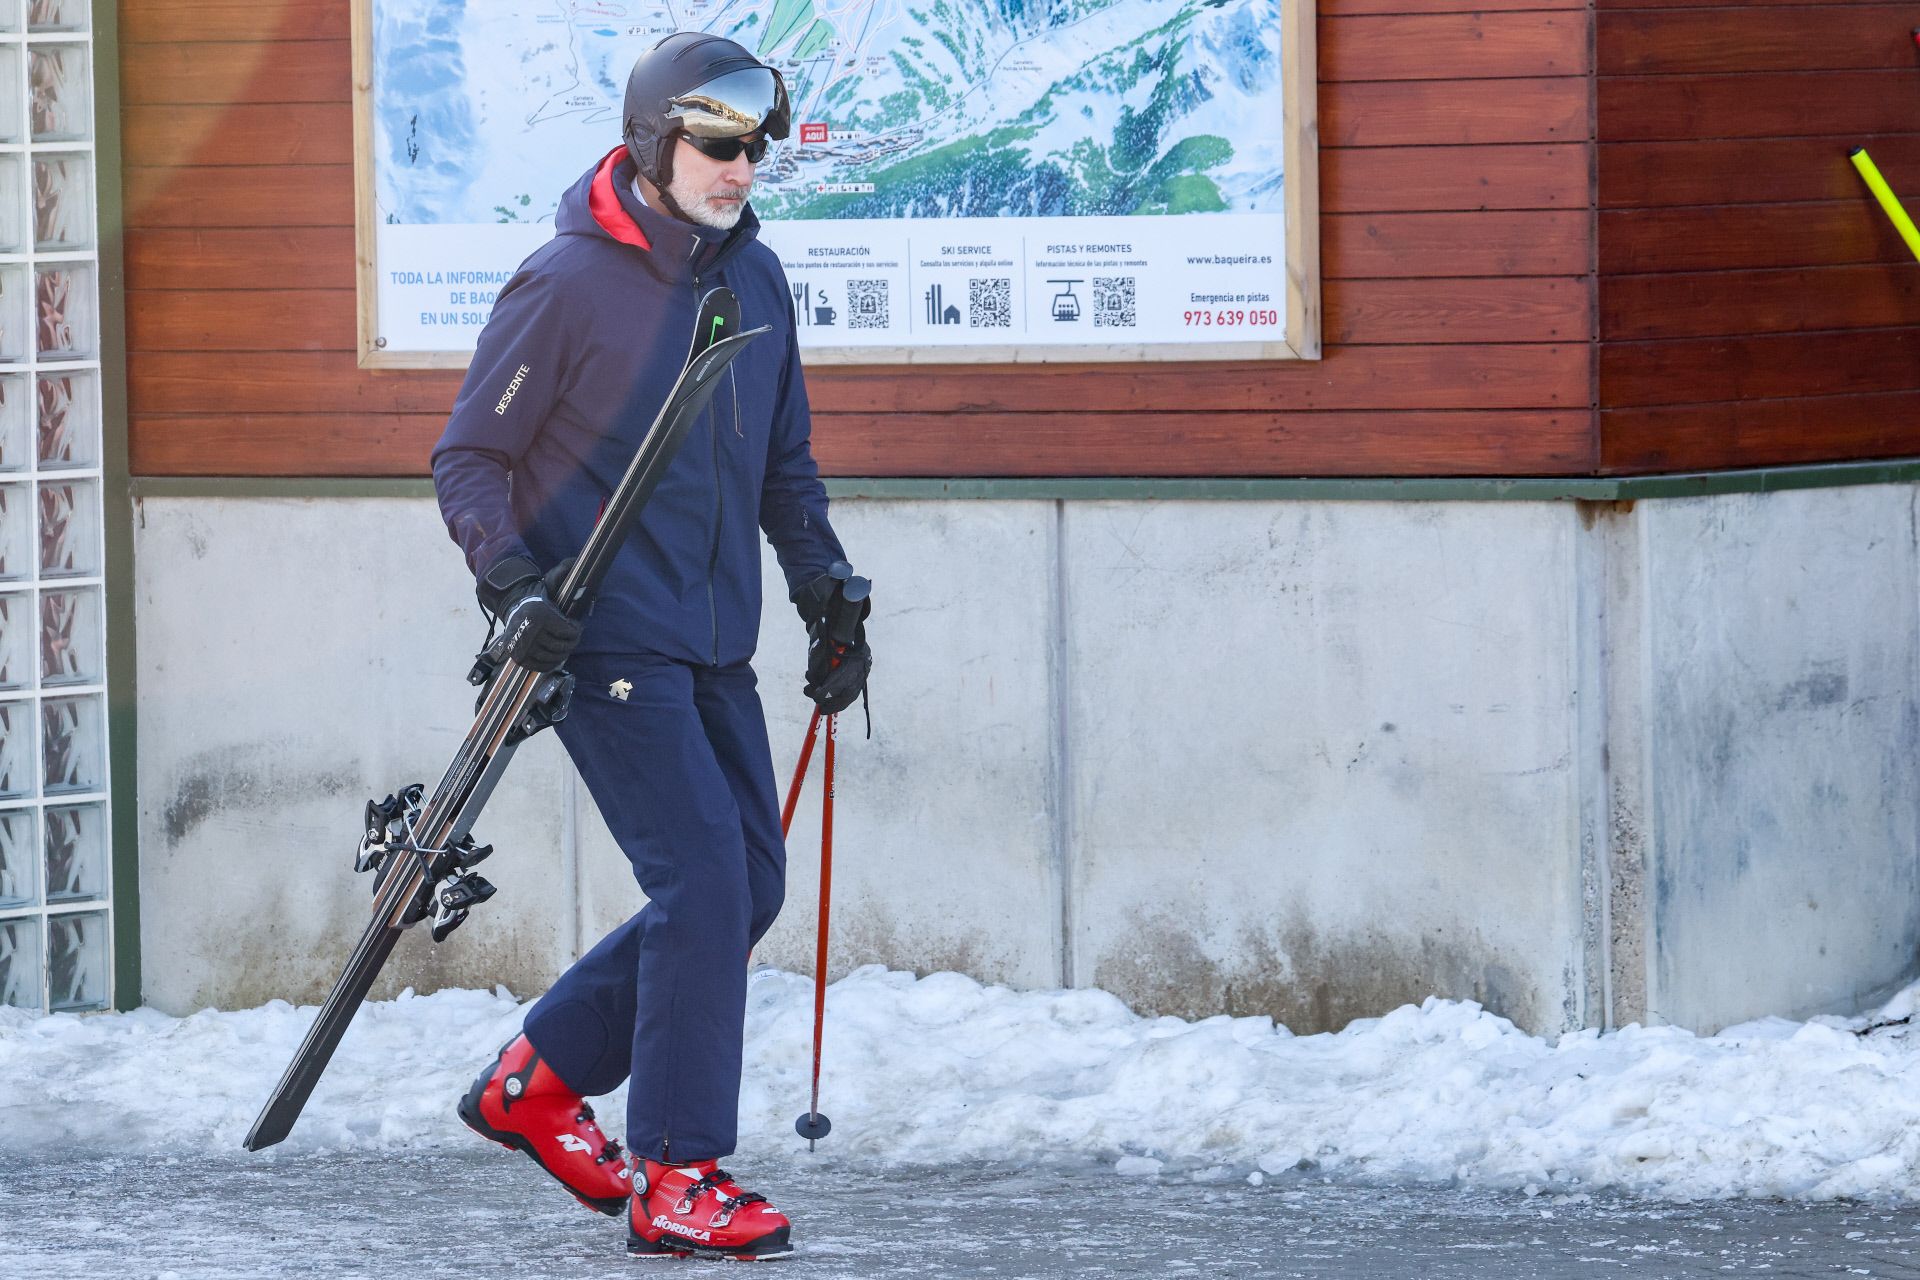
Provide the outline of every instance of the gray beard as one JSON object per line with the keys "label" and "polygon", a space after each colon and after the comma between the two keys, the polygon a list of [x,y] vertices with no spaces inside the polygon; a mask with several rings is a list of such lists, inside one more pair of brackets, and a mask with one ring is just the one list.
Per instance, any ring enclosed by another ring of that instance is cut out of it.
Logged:
{"label": "gray beard", "polygon": [[669,183],[667,193],[689,221],[714,229],[731,230],[739,221],[745,208],[744,197],[741,204],[725,209],[718,209],[709,204],[707,194],[683,184],[678,176]]}

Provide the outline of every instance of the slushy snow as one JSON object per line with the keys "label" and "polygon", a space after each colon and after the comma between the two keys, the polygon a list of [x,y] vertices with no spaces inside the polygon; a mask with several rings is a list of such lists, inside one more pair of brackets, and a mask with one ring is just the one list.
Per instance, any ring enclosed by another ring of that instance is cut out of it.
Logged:
{"label": "slushy snow", "polygon": [[[1870,1019],[1760,1020],[1706,1038],[1668,1027],[1534,1037],[1472,1003],[1432,999],[1325,1035],[1295,1036],[1265,1018],[1143,1018],[1099,990],[1018,992],[947,973],[923,978],[870,966],[835,984],[829,994],[822,1104],[835,1126],[821,1153],[862,1163],[1104,1162],[1119,1176],[1447,1185],[1576,1193],[1606,1188],[1673,1198],[1744,1196],[1920,1200],[1920,1037],[1900,1025],[1857,1035]],[[128,1153],[196,1150],[234,1153],[315,1012],[277,1002],[249,1011],[40,1016],[0,1008],[0,1154],[56,1146]],[[446,1147],[479,1142],[454,1118],[453,1104],[494,1051],[516,1031],[527,1006],[502,990],[451,990],[365,1006],[283,1151]],[[762,969],[750,984],[741,1149],[745,1158],[797,1148],[791,1121],[807,1105],[813,987],[806,978]],[[1901,1018],[1920,1005],[1920,986],[1904,993],[1879,1016]],[[599,1107],[610,1131],[619,1129],[623,1099]]]}

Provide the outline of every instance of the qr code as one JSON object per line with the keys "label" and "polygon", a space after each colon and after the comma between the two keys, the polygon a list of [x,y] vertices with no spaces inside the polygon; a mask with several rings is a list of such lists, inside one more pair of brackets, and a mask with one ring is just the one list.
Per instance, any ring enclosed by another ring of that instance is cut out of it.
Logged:
{"label": "qr code", "polygon": [[1011,282],[1009,278],[974,278],[969,281],[969,318],[971,327],[1011,328]]}
{"label": "qr code", "polygon": [[1094,327],[1133,327],[1137,324],[1135,278],[1129,277],[1094,277],[1092,281],[1094,300]]}
{"label": "qr code", "polygon": [[846,286],[850,329],[886,329],[891,327],[889,292],[889,282],[884,279],[850,279]]}

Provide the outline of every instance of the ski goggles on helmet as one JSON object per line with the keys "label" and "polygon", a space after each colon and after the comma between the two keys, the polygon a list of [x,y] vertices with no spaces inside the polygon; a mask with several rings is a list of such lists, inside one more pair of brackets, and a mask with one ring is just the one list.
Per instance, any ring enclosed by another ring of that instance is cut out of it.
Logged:
{"label": "ski goggles on helmet", "polygon": [[730,162],[744,153],[750,163],[757,164],[762,160],[770,144],[770,139],[764,135],[756,136],[750,141],[740,137],[709,138],[688,134],[681,134],[683,140],[708,157],[721,162]]}
{"label": "ski goggles on helmet", "polygon": [[[696,142],[734,140],[757,131],[765,136],[758,141],[763,155],[766,141],[785,139],[790,127],[791,113],[784,79],[771,67],[757,65],[729,71],[667,101],[666,122]],[[708,155],[716,154],[701,146]]]}

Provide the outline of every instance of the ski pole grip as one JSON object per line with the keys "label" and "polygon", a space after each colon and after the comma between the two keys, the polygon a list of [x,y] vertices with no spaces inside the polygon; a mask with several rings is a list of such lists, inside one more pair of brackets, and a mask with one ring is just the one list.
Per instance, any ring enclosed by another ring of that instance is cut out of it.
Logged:
{"label": "ski pole grip", "polygon": [[837,645],[848,645],[855,640],[859,625],[867,611],[871,585],[868,579],[855,575],[847,578],[837,584],[826,611],[826,627],[829,638]]}

